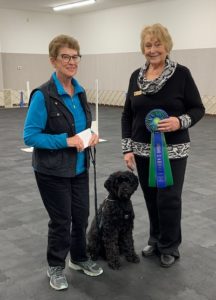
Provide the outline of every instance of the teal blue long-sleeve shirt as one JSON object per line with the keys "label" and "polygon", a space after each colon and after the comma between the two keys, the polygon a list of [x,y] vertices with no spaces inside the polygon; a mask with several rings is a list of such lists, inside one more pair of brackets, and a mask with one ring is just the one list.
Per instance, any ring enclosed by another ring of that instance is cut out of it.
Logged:
{"label": "teal blue long-sleeve shirt", "polygon": [[[50,149],[60,149],[68,147],[67,142],[68,133],[54,134],[48,134],[43,132],[46,126],[47,118],[47,113],[44,96],[41,91],[36,91],[32,97],[31,104],[28,110],[24,125],[23,137],[26,145],[37,148]],[[72,114],[75,122],[75,128],[76,134],[86,129],[86,117],[79,99],[78,94],[80,92],[84,92],[83,88],[79,85],[78,81],[73,78],[72,83],[74,87],[74,93],[72,97],[65,91],[62,85],[58,79],[55,72],[52,76],[56,85],[58,93],[63,100],[65,104]],[[76,174],[82,173],[85,169],[85,155],[83,151],[77,154]]]}

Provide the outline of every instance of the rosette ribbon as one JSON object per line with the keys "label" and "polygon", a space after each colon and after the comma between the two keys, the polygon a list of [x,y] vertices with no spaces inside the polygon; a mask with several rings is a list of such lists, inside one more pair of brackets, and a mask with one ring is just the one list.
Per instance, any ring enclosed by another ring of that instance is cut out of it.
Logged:
{"label": "rosette ribbon", "polygon": [[151,133],[150,157],[149,174],[149,186],[151,187],[164,188],[173,185],[173,179],[172,172],[168,155],[167,146],[164,134],[157,130],[157,126],[159,121],[168,117],[167,113],[163,110],[159,109],[155,109],[150,111],[147,115],[145,119],[145,123],[147,128]]}

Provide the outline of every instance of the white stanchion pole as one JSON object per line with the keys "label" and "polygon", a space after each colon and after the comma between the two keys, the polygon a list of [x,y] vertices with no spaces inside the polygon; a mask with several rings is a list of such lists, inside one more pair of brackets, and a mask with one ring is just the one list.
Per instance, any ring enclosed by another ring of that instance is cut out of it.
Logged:
{"label": "white stanchion pole", "polygon": [[[99,110],[99,88],[98,79],[96,79],[95,82],[95,121],[92,122],[92,126],[91,129],[96,133],[99,135],[99,113],[98,108]],[[98,141],[103,142],[107,140],[101,139]]]}
{"label": "white stanchion pole", "polygon": [[99,90],[98,79],[95,80],[96,90],[96,95],[95,99],[96,97],[95,110],[96,110],[95,113],[96,117],[96,121],[97,133],[99,133],[98,120],[98,114],[99,98]]}
{"label": "white stanchion pole", "polygon": [[26,83],[27,99],[27,103],[29,101],[30,93],[30,84],[28,80]]}

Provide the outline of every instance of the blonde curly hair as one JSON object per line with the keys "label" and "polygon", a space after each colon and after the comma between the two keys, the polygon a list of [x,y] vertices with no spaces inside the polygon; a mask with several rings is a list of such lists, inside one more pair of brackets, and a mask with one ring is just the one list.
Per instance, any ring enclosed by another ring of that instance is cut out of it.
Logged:
{"label": "blonde curly hair", "polygon": [[164,45],[167,52],[170,53],[170,50],[171,52],[173,46],[173,42],[171,37],[166,27],[158,23],[155,24],[146,26],[145,26],[141,32],[141,40],[140,45],[142,53],[144,54],[145,46],[145,39],[147,35],[149,35],[157,39]]}

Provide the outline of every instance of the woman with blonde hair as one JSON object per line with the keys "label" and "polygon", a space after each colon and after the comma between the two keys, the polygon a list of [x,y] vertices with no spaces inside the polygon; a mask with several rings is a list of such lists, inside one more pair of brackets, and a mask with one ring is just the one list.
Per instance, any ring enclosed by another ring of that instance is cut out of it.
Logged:
{"label": "woman with blonde hair", "polygon": [[182,201],[181,197],[190,142],[188,129],[194,125],[203,117],[205,110],[201,100],[199,92],[188,68],[169,59],[173,44],[172,39],[167,29],[159,23],[144,27],[141,33],[141,48],[146,60],[145,65],[134,71],[131,76],[126,99],[122,116],[122,148],[125,162],[128,168],[132,170],[136,167],[148,212],[150,224],[150,230],[148,244],[142,251],[143,256],[148,256],[158,253],[160,257],[160,263],[162,267],[170,267],[180,257],[179,246],[182,240],[181,231],[181,215]]}

